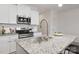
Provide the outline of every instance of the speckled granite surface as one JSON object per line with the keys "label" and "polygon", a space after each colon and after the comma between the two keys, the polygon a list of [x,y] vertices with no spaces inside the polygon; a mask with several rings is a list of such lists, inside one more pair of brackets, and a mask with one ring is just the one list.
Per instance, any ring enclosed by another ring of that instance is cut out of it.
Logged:
{"label": "speckled granite surface", "polygon": [[9,33],[1,34],[0,32],[0,36],[5,36],[12,35],[16,35],[18,33]]}
{"label": "speckled granite surface", "polygon": [[43,41],[40,43],[37,42],[38,38],[31,37],[31,38],[18,39],[16,42],[25,50],[31,54],[55,54],[59,53],[63,50],[76,39],[76,36],[69,35],[66,35],[62,36],[58,36],[60,37],[56,36],[55,36],[50,39],[47,40],[49,41]]}

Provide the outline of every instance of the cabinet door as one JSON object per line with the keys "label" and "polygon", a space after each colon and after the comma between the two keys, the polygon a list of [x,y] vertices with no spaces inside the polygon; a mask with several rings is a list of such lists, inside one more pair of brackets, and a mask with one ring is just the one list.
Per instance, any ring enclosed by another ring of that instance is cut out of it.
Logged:
{"label": "cabinet door", "polygon": [[27,6],[22,5],[18,5],[18,15],[28,17],[30,17],[30,12],[31,8]]}
{"label": "cabinet door", "polygon": [[9,43],[9,53],[11,53],[16,51],[16,44],[15,39],[10,38]]}
{"label": "cabinet door", "polygon": [[16,39],[18,39],[18,35],[13,35],[9,37],[9,53],[15,52],[16,50]]}
{"label": "cabinet door", "polygon": [[18,5],[17,8],[18,15],[22,16],[23,14],[22,8],[23,9],[22,5]]}
{"label": "cabinet door", "polygon": [[16,23],[17,17],[17,6],[15,5],[10,5],[9,8],[9,23],[13,24],[11,23],[16,24],[17,22]]}
{"label": "cabinet door", "polygon": [[23,15],[26,17],[30,17],[30,13],[31,11],[30,7],[26,6],[23,6]]}
{"label": "cabinet door", "polygon": [[0,7],[0,23],[8,23],[9,15],[9,7],[8,6],[10,5],[5,4],[1,4]]}
{"label": "cabinet door", "polygon": [[38,25],[39,25],[39,13],[36,11],[31,11],[31,24]]}
{"label": "cabinet door", "polygon": [[9,52],[9,46],[8,41],[8,37],[6,37],[2,36],[1,38],[0,36],[0,54],[8,54]]}

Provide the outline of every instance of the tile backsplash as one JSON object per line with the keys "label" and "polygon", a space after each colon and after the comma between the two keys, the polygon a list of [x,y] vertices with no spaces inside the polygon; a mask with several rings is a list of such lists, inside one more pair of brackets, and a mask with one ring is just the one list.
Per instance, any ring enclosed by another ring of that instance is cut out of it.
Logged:
{"label": "tile backsplash", "polygon": [[11,29],[15,32],[16,29],[19,28],[29,28],[27,27],[32,28],[33,32],[37,32],[38,30],[38,26],[30,26],[23,24],[0,24],[0,32],[1,34],[2,26],[4,26],[5,32],[6,33],[11,33],[10,30]]}

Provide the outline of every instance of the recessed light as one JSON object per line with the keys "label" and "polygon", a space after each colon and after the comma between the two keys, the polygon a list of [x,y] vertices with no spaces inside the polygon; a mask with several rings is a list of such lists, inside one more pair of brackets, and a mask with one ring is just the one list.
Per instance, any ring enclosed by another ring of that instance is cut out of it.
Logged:
{"label": "recessed light", "polygon": [[62,4],[58,4],[58,7],[62,7],[64,5]]}

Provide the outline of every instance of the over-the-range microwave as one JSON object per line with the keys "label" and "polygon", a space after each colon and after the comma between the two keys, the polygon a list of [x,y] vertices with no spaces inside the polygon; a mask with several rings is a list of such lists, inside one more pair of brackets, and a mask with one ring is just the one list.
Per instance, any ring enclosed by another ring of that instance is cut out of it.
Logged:
{"label": "over-the-range microwave", "polygon": [[17,16],[17,24],[25,24],[30,25],[31,23],[31,17],[25,17]]}

